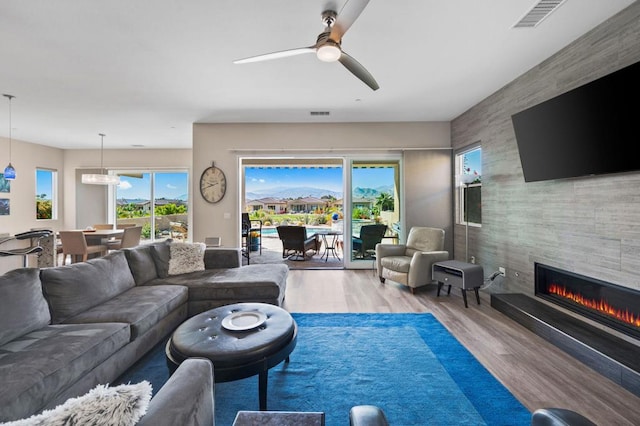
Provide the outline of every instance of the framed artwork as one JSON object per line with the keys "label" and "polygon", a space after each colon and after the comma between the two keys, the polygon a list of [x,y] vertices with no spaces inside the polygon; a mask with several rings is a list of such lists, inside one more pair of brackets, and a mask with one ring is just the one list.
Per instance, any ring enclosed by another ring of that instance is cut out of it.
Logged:
{"label": "framed artwork", "polygon": [[9,193],[10,191],[10,181],[4,178],[4,174],[2,173],[0,173],[0,193]]}
{"label": "framed artwork", "polygon": [[0,215],[9,215],[10,213],[10,200],[8,199],[0,199]]}

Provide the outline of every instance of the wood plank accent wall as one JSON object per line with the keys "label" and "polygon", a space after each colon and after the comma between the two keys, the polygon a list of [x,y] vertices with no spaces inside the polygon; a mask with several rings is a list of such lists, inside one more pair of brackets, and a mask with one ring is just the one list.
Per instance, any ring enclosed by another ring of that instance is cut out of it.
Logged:
{"label": "wood plank accent wall", "polygon": [[[481,139],[483,180],[482,195],[482,228],[469,228],[469,252],[484,269],[487,276],[501,265],[507,269],[507,277],[489,288],[493,292],[520,292],[531,295],[534,291],[534,262],[539,262],[635,289],[640,290],[640,172],[593,177],[528,183],[524,180],[510,115],[631,64],[640,61],[640,2],[636,2],[452,121],[452,145],[455,151]],[[465,231],[463,226],[455,225],[455,258],[464,258]],[[629,99],[631,107],[640,112],[637,99]],[[628,152],[619,155],[631,155],[631,145]]]}

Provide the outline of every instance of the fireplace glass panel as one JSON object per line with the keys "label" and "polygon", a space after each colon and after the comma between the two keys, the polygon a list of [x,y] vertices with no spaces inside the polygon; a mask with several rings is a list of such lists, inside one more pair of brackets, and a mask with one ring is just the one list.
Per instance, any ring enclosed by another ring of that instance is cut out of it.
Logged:
{"label": "fireplace glass panel", "polygon": [[595,279],[541,264],[535,263],[535,294],[539,297],[564,307],[617,330],[640,339],[640,292]]}

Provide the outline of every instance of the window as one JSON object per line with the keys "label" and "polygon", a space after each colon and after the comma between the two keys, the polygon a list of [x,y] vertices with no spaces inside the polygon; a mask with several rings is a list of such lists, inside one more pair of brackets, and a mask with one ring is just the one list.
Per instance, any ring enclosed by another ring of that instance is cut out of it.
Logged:
{"label": "window", "polygon": [[36,203],[36,219],[48,220],[57,219],[57,194],[56,190],[57,186],[57,171],[53,170],[36,168],[36,191],[35,195]]}
{"label": "window", "polygon": [[474,226],[481,226],[482,221],[481,200],[482,175],[481,154],[481,148],[478,144],[474,146],[456,154],[456,173],[458,177],[458,224],[468,224]]}
{"label": "window", "polygon": [[148,241],[161,240],[171,238],[184,241],[189,239],[189,215],[188,211],[189,199],[189,176],[187,170],[164,170],[160,171],[138,170],[118,170],[122,182],[115,189],[115,203],[114,207],[115,221],[117,227],[123,227],[133,225],[142,226],[142,241]]}

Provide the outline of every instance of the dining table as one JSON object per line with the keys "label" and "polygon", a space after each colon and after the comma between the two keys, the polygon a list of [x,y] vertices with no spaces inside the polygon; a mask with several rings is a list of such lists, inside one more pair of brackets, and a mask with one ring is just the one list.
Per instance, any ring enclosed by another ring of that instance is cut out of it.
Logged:
{"label": "dining table", "polygon": [[122,229],[86,229],[82,230],[88,245],[93,245],[102,244],[106,240],[122,237],[124,230]]}
{"label": "dining table", "polygon": [[124,229],[75,229],[75,231],[82,231],[88,246],[89,245],[93,245],[102,244],[104,240],[115,238],[121,238],[124,232]]}

